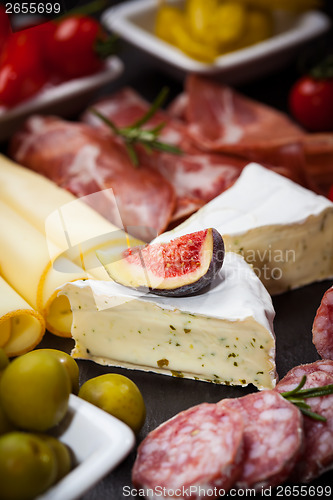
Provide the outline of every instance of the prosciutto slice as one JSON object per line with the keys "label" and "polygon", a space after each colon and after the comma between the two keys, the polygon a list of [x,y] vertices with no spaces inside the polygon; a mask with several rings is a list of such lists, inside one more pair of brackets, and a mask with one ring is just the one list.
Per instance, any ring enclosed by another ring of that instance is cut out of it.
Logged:
{"label": "prosciutto slice", "polygon": [[[197,146],[207,151],[219,151],[238,154],[244,154],[255,149],[266,149],[269,143],[270,147],[287,144],[299,140],[304,134],[303,130],[289,120],[287,116],[280,112],[260,103],[254,101],[219,83],[192,74],[187,80],[186,87],[188,98],[187,106],[185,101],[186,109],[187,133]],[[178,117],[180,112],[178,104]]]}
{"label": "prosciutto slice", "polygon": [[324,194],[328,194],[330,186],[333,185],[333,133],[324,133],[320,134],[308,134],[304,136],[302,142],[303,142],[306,164],[306,169],[307,173],[322,190]]}
{"label": "prosciutto slice", "polygon": [[[305,186],[318,191],[317,183],[312,179],[310,170],[306,168],[307,163],[315,152],[313,141],[306,143],[308,147],[304,148],[306,134],[285,115],[274,109],[249,99],[228,87],[204,78],[192,75],[187,79],[186,90],[175,99],[168,108],[168,113],[184,124],[189,139],[195,147],[203,151],[236,155],[250,161],[255,161]],[[328,149],[332,152],[332,144],[328,145],[327,137],[325,139],[325,157],[328,161]],[[317,148],[322,152],[322,147]]]}
{"label": "prosciutto slice", "polygon": [[[246,160],[230,157],[226,155],[202,154],[175,156],[170,154],[162,153],[156,158],[155,167],[174,187],[176,195],[176,206],[171,221],[177,221],[189,215],[220,194],[231,186],[238,178],[242,170],[248,162]],[[145,158],[147,162],[150,158]]]}
{"label": "prosciutto slice", "polygon": [[18,162],[47,177],[79,197],[99,192],[99,196],[94,196],[94,208],[116,225],[124,228],[131,234],[145,241],[149,241],[166,228],[173,212],[175,200],[173,188],[160,173],[148,166],[140,165],[140,168],[135,168],[130,161],[123,144],[110,134],[81,123],[72,123],[51,117],[34,116],[27,121],[23,130],[14,135],[10,148],[10,154]]}

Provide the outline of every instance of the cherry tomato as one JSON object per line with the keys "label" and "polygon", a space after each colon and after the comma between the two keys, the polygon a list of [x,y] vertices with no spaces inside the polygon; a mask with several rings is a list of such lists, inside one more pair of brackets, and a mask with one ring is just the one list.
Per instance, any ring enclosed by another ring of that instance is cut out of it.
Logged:
{"label": "cherry tomato", "polygon": [[55,70],[64,77],[69,79],[83,76],[95,73],[102,67],[102,61],[98,56],[96,50],[96,41],[104,36],[102,29],[98,21],[91,17],[80,15],[74,15],[65,18],[58,23],[49,43],[47,47],[48,55],[50,63]]}
{"label": "cherry tomato", "polygon": [[12,34],[6,41],[0,60],[0,105],[10,107],[15,105],[37,93],[43,87],[47,81],[47,75],[43,67],[38,44],[36,40],[28,34],[29,30],[25,30]]}
{"label": "cherry tomato", "polygon": [[291,113],[298,122],[309,131],[321,132],[333,130],[333,78],[321,79],[316,79],[310,76],[304,76],[295,83],[290,92],[289,99],[289,105]]}
{"label": "cherry tomato", "polygon": [[0,53],[1,53],[6,40],[10,34],[11,32],[10,22],[4,6],[0,4]]}
{"label": "cherry tomato", "polygon": [[47,68],[48,64],[48,49],[47,49],[49,41],[52,37],[55,31],[57,26],[55,22],[49,21],[36,26],[34,26],[24,30],[26,36],[36,44],[37,44],[40,57],[42,58],[42,65]]}

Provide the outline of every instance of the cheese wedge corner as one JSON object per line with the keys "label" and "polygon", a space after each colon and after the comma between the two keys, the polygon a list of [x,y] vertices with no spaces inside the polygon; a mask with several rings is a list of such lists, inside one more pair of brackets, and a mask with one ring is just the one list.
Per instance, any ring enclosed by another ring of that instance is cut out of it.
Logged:
{"label": "cheese wedge corner", "polygon": [[270,296],[249,265],[237,254],[228,252],[221,271],[207,292],[189,297],[176,298],[162,297],[151,294],[145,295],[112,282],[90,280],[68,283],[62,287],[60,293],[69,299],[73,313],[72,336],[76,341],[72,355],[77,358],[89,359],[101,364],[130,368],[228,385],[245,385],[252,384],[260,389],[273,388],[276,382],[275,359],[275,338],[273,330],[274,311]]}
{"label": "cheese wedge corner", "polygon": [[258,276],[271,294],[277,294],[315,282],[333,277],[333,202],[256,163],[251,163],[244,168],[240,176],[233,186],[208,203],[179,226],[157,237],[155,241],[165,242],[185,234],[211,227],[216,228],[223,237],[226,250],[238,253],[252,266]]}

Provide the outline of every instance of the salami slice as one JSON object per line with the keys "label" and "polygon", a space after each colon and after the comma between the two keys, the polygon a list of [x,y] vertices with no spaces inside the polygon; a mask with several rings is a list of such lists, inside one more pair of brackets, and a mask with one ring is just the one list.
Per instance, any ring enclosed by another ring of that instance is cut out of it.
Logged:
{"label": "salami slice", "polygon": [[[213,404],[203,403],[180,413],[157,428],[146,437],[139,447],[137,456],[132,473],[132,479],[134,486],[144,488],[151,498],[159,496],[171,498],[181,498],[185,496],[192,500],[202,497],[209,489],[210,498],[216,498],[230,488],[241,472],[243,453],[243,419],[237,412],[231,411],[224,407]],[[162,490],[165,494],[161,495]]]}
{"label": "salami slice", "polygon": [[333,376],[333,360],[319,360],[312,363],[299,365],[293,368],[280,380],[275,389],[281,392],[292,390],[288,388],[294,388],[294,385],[299,383],[304,375],[307,376],[317,371],[321,371]]}
{"label": "salami slice", "polygon": [[318,353],[321,357],[333,360],[333,286],[327,290],[323,297],[314,320],[312,332],[313,336],[313,341]]}
{"label": "salami slice", "polygon": [[[296,482],[309,482],[328,470],[333,469],[333,395],[309,398],[305,401],[310,405],[312,411],[325,417],[327,422],[320,422],[306,416],[304,418],[304,451],[300,459],[290,477],[290,479]],[[323,386],[333,383],[333,374],[319,370],[308,374],[304,388],[311,388]],[[301,380],[302,376],[298,377],[287,377],[281,380],[275,389],[280,392],[288,391],[293,389],[298,385]],[[322,367],[329,366],[326,362],[323,362]]]}
{"label": "salami slice", "polygon": [[241,413],[245,423],[244,438],[245,453],[243,470],[235,485],[240,489],[253,488],[259,492],[262,488],[273,487],[285,481],[288,477],[301,453],[302,445],[302,415],[296,407],[272,390],[268,390],[258,393],[250,394],[241,398],[222,400],[218,405]]}

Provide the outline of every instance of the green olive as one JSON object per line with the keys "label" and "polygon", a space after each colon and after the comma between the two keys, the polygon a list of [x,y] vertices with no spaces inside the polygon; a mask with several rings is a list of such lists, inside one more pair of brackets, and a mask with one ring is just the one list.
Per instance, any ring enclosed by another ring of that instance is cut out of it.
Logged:
{"label": "green olive", "polygon": [[131,380],[124,376],[116,374],[106,374],[91,379],[85,382],[81,387],[78,396],[84,399],[121,420],[133,429],[134,432],[138,433],[144,423],[146,412],[143,398],[137,386]]}
{"label": "green olive", "polygon": [[57,474],[55,480],[56,483],[71,471],[72,465],[72,458],[71,453],[68,447],[62,442],[58,439],[50,435],[46,434],[39,434],[38,437],[48,444],[54,452],[56,458],[57,466]]}
{"label": "green olive", "polygon": [[40,352],[46,352],[54,356],[62,363],[63,363],[67,370],[71,381],[72,387],[72,391],[74,394],[78,394],[79,388],[79,368],[77,362],[68,354],[62,351],[54,349],[40,349]]}
{"label": "green olive", "polygon": [[58,424],[67,413],[69,396],[71,391],[71,382],[67,371],[63,364],[52,355],[48,353],[35,350],[14,359],[6,369],[0,381],[0,396],[3,407],[9,419],[18,427],[26,430],[39,431],[43,432]]}
{"label": "green olive", "polygon": [[[11,423],[3,409],[2,404],[0,399],[0,436],[11,431],[15,430],[15,426]],[[1,494],[0,497],[1,499]]]}
{"label": "green olive", "polygon": [[9,364],[9,360],[5,352],[1,347],[0,350],[0,377],[5,369]]}
{"label": "green olive", "polygon": [[48,489],[54,482],[56,475],[57,468],[55,455],[51,448],[44,442],[35,435],[29,433],[19,432],[10,432],[0,437],[0,498],[7,500],[29,500],[34,498]]}

